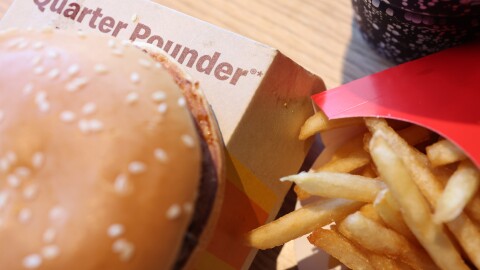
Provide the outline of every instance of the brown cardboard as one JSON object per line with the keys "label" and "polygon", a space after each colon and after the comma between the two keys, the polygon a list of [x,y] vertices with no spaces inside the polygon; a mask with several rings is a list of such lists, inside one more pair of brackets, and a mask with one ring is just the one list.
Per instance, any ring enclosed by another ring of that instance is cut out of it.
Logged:
{"label": "brown cardboard", "polygon": [[275,49],[251,40],[146,0],[119,1],[115,0],[16,0],[0,23],[0,30],[12,27],[25,28],[36,28],[48,26],[87,32],[101,32],[114,38],[148,42],[159,46],[185,67],[186,72],[199,81],[216,115],[227,149],[228,174],[225,203],[212,241],[200,262],[197,269],[239,269],[248,267],[256,251],[245,247],[241,241],[242,234],[274,218],[277,213],[290,186],[278,182],[279,177],[297,172],[309,147],[308,143],[297,140],[299,129],[307,117],[313,113],[310,97],[312,93],[325,90],[321,79],[311,74]]}

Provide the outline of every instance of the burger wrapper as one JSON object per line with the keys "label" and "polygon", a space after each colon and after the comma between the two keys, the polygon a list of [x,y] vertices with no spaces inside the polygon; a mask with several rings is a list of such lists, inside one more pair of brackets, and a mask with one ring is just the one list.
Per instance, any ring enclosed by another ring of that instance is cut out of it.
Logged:
{"label": "burger wrapper", "polygon": [[[407,121],[430,129],[453,142],[467,154],[478,167],[480,167],[480,110],[478,106],[480,99],[480,89],[479,85],[480,71],[480,41],[447,50],[397,66],[376,74],[362,78],[334,89],[314,95],[313,99],[318,107],[323,110],[330,119],[336,119],[354,117],[380,117]],[[294,242],[300,269],[311,269],[315,267],[322,269],[333,269],[331,257],[317,250],[312,250],[312,245],[303,237]],[[356,128],[347,128],[329,131],[322,136],[326,149],[317,160],[313,167],[319,166],[327,161],[333,150],[350,138],[362,132]]]}
{"label": "burger wrapper", "polygon": [[248,231],[273,219],[279,210],[290,185],[277,180],[282,176],[295,173],[299,170],[310,145],[297,139],[300,127],[313,112],[311,94],[325,90],[321,79],[311,74],[277,50],[146,0],[119,1],[115,0],[16,0],[0,23],[0,28],[41,28],[47,26],[64,29],[103,33],[117,39],[145,42],[157,45],[183,66],[193,79],[199,82],[216,116],[226,147],[227,178],[224,202],[213,238],[198,262],[197,269],[247,269],[257,251],[244,245],[243,236]]}

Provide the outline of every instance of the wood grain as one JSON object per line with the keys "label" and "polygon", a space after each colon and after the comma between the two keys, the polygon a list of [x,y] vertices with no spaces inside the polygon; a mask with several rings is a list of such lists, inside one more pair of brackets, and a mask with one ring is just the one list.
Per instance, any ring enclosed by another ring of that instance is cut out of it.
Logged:
{"label": "wood grain", "polygon": [[[328,88],[333,88],[342,84],[386,68],[391,64],[377,56],[366,44],[362,39],[355,25],[352,21],[353,15],[350,0],[210,0],[197,1],[193,0],[155,0],[156,2],[258,41],[276,48],[309,70],[323,78]],[[278,257],[279,249],[260,252],[250,269],[294,269],[296,264],[293,243],[288,243]],[[287,199],[282,214],[291,210],[295,200],[294,194],[290,194]],[[6,11],[12,0],[0,0],[0,17]]]}

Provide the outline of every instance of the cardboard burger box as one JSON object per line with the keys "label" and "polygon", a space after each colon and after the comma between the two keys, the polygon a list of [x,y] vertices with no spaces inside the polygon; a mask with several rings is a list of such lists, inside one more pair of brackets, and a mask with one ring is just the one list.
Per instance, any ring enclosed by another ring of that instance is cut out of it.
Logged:
{"label": "cardboard burger box", "polygon": [[68,30],[103,33],[117,39],[146,42],[156,45],[181,64],[192,77],[199,82],[216,115],[227,149],[227,180],[224,203],[213,238],[199,261],[198,269],[247,269],[256,252],[243,244],[242,234],[273,219],[276,215],[290,186],[277,180],[281,177],[298,171],[309,148],[308,144],[297,139],[300,126],[314,112],[310,95],[325,90],[322,80],[301,67],[277,50],[146,0],[119,1],[115,0],[36,0],[30,1],[16,0],[0,23],[0,29],[53,27]]}

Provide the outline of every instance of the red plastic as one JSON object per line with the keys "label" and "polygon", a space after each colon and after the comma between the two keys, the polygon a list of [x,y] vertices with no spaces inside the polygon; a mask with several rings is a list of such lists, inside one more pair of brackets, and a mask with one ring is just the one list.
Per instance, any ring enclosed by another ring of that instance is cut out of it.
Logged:
{"label": "red plastic", "polygon": [[357,80],[334,89],[314,95],[313,99],[330,119],[353,117],[382,117],[403,120],[426,127],[453,141],[469,155],[476,164],[480,167],[480,42],[470,44],[446,50]]}

